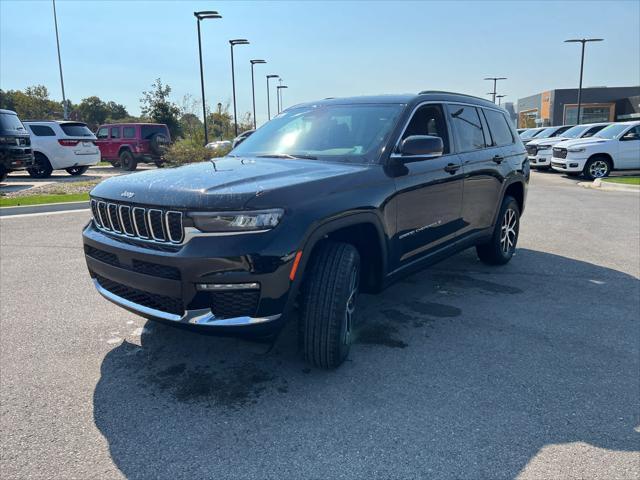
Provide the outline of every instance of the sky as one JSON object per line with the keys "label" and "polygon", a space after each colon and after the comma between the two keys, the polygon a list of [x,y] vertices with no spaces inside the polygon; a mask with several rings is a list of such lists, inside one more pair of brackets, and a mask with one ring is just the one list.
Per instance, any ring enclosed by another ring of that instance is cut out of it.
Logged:
{"label": "sky", "polygon": [[[617,1],[522,2],[512,1],[321,2],[135,1],[90,1],[56,0],[66,95],[75,102],[92,95],[124,104],[132,115],[140,114],[139,96],[159,77],[172,87],[172,99],[179,105],[186,94],[200,100],[200,85],[195,10],[217,10],[224,18],[201,23],[207,103],[230,102],[232,90],[229,39],[246,37],[252,44],[235,47],[237,113],[251,111],[251,80],[249,59],[267,59],[267,65],[255,65],[257,117],[259,122],[266,120],[266,74],[279,74],[289,88],[283,91],[283,106],[327,97],[416,92],[427,89],[455,91],[487,98],[493,84],[482,79],[488,76],[509,77],[498,84],[498,93],[507,95],[503,101],[511,101],[549,89],[578,87],[580,45],[562,43],[567,38],[600,37],[606,41],[587,45],[583,86],[628,86],[640,84],[640,1]],[[57,61],[52,3],[48,0],[0,0],[0,88],[7,90],[43,83],[55,99],[62,99]]]}

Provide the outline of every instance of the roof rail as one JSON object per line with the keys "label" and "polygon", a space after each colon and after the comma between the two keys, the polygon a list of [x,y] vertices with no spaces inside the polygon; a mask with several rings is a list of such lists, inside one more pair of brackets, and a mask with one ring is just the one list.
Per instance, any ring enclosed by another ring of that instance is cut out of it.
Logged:
{"label": "roof rail", "polygon": [[472,95],[454,92],[445,91],[433,90],[425,90],[419,92],[419,95],[428,94],[446,94],[463,96],[482,100],[488,102],[490,101],[484,98]]}

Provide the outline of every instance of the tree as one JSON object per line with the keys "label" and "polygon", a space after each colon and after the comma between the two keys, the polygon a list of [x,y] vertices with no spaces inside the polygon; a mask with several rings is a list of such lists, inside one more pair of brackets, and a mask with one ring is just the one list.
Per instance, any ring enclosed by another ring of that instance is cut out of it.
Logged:
{"label": "tree", "polygon": [[108,113],[107,117],[111,120],[118,120],[126,118],[130,116],[126,109],[126,107],[113,101],[106,102],[106,106]]}
{"label": "tree", "polygon": [[92,96],[82,100],[73,113],[77,112],[77,118],[81,121],[86,122],[90,129],[95,130],[97,127],[105,122],[108,116],[109,112],[107,105],[97,96]]}
{"label": "tree", "polygon": [[49,93],[47,88],[42,85],[28,86],[24,92],[17,90],[2,91],[0,97],[0,108],[5,108],[16,111],[22,119],[52,119],[61,118],[63,109],[61,102],[57,102],[49,99]]}
{"label": "tree", "polygon": [[144,91],[141,100],[140,98],[142,116],[158,123],[163,123],[167,125],[170,131],[172,138],[177,138],[181,135],[179,118],[180,114],[180,108],[168,99],[172,88],[168,85],[164,85],[159,77],[152,85],[152,91]]}
{"label": "tree", "polygon": [[227,102],[223,107],[222,103],[218,103],[216,111],[209,114],[207,118],[208,124],[208,129],[213,139],[232,139],[233,137],[232,128],[233,118],[229,111],[229,103]]}

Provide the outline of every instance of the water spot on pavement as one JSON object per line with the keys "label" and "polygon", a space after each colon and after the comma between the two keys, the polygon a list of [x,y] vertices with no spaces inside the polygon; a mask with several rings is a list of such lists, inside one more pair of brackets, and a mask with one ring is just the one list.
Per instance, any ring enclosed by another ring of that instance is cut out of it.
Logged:
{"label": "water spot on pavement", "polygon": [[501,284],[485,280],[483,280],[460,274],[439,272],[433,274],[433,279],[439,287],[445,287],[444,290],[467,289],[477,289],[488,293],[507,294],[515,294],[522,293],[522,290],[514,286]]}
{"label": "water spot on pavement", "polygon": [[416,318],[405,313],[395,309],[387,309],[380,311],[387,319],[400,324],[407,324]]}
{"label": "water spot on pavement", "polygon": [[462,314],[462,310],[456,307],[438,303],[414,300],[403,304],[417,313],[437,317],[456,317]]}
{"label": "water spot on pavement", "polygon": [[355,339],[355,343],[374,345],[380,345],[395,348],[404,348],[409,345],[394,336],[398,333],[398,329],[392,325],[381,323],[367,323],[354,332]]}

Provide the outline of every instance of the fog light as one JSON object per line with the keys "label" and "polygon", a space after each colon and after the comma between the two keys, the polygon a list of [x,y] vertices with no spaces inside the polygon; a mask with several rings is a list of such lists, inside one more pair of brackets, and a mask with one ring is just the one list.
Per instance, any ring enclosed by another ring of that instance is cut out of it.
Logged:
{"label": "fog light", "polygon": [[196,284],[196,289],[200,291],[219,291],[242,290],[256,290],[260,288],[259,283],[236,283],[234,284]]}
{"label": "fog light", "polygon": [[576,168],[578,167],[578,163],[572,163],[568,166],[570,166],[570,168]]}

